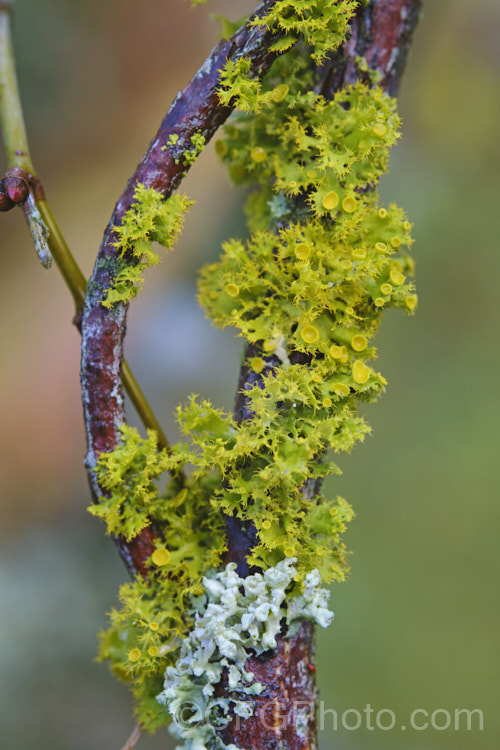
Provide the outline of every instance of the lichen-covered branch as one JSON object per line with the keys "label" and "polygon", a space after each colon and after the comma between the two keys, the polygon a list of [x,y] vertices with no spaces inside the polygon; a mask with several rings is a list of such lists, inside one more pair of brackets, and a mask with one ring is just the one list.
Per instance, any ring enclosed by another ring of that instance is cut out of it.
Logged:
{"label": "lichen-covered branch", "polygon": [[[369,81],[372,73],[379,74],[379,87],[392,97],[397,92],[411,46],[413,36],[424,0],[370,0],[366,5],[361,4],[350,23],[351,37],[318,71],[319,82],[315,88],[328,99],[337,91],[359,80]],[[253,357],[260,356],[273,369],[278,363],[274,354],[268,355],[253,343],[246,350],[238,379],[235,410],[235,420],[239,422],[253,417],[245,392],[264,380],[264,373],[257,374],[249,364]],[[229,539],[227,560],[246,566],[246,557],[254,543],[255,533],[248,525],[244,529],[233,519],[228,519]],[[368,67],[360,66],[360,58],[365,58]],[[296,353],[295,358],[299,362],[301,357]]]}
{"label": "lichen-covered branch", "polygon": [[[190,156],[202,138],[205,144],[231,113],[231,107],[221,105],[217,93],[220,82],[220,72],[227,60],[236,60],[244,57],[250,61],[253,76],[258,77],[264,74],[277,55],[269,50],[275,36],[267,29],[246,24],[229,39],[219,43],[190,82],[178,95],[164,119],[157,133],[119,199],[105,233],[88,287],[82,326],[82,353],[81,372],[82,394],[88,447],[86,463],[91,489],[95,499],[103,494],[96,477],[95,468],[98,457],[103,452],[110,452],[119,442],[119,429],[125,420],[123,395],[120,379],[127,311],[127,304],[117,304],[110,310],[102,304],[119,271],[119,251],[114,230],[133,203],[135,191],[138,184],[154,189],[167,198],[178,185],[192,162]],[[142,569],[153,548],[154,532],[149,528],[130,545],[117,537],[118,548],[129,570],[133,573]],[[253,17],[262,15],[273,5],[275,0],[264,0]]]}
{"label": "lichen-covered branch", "polygon": [[314,632],[314,623],[304,621],[297,632],[287,637],[278,637],[276,650],[267,653],[265,657],[257,657],[247,660],[246,668],[253,672],[257,681],[265,686],[265,690],[254,698],[253,714],[244,720],[234,713],[229,725],[219,733],[226,746],[232,744],[245,750],[277,750],[282,747],[291,750],[314,750],[316,746],[316,714],[317,692],[315,683]]}
{"label": "lichen-covered branch", "polygon": [[[289,750],[302,750],[316,747],[316,729],[314,719],[315,691],[313,674],[309,670],[312,664],[313,625],[308,624],[307,629],[290,638],[278,637],[278,649],[270,660],[257,656],[250,656],[246,663],[247,670],[260,675],[261,670],[269,670],[264,679],[268,679],[269,695],[256,697],[254,714],[246,722],[235,716],[231,723],[221,734],[225,743],[250,750],[285,747]],[[397,93],[422,5],[422,0],[369,0],[367,5],[362,4],[351,22],[351,37],[318,71],[317,92],[329,98],[337,91],[359,80],[369,82],[375,72],[382,90],[391,95]],[[269,377],[269,370],[256,373],[250,362],[260,356],[271,370],[278,365],[274,354],[269,355],[253,343],[246,350],[238,381],[235,415],[236,422],[254,418],[245,392],[254,389],[256,383],[265,388],[265,376]],[[240,571],[248,570],[247,558],[255,545],[256,529],[252,523],[242,522],[236,517],[227,517],[228,546],[227,559],[236,562]],[[274,722],[262,721],[259,703],[270,697],[276,718]],[[296,705],[310,706],[309,723],[299,720]],[[314,483],[314,493],[319,492],[320,480]],[[288,676],[289,681],[283,690],[284,676]],[[307,491],[311,488],[306,484],[303,491]],[[295,679],[300,674],[303,679]]]}
{"label": "lichen-covered branch", "polygon": [[[351,37],[318,71],[319,82],[316,87],[319,92],[328,98],[346,86],[360,80],[369,80],[369,71],[380,76],[379,86],[391,96],[397,92],[408,56],[423,0],[370,0],[366,6],[362,4],[350,23]],[[271,368],[277,365],[276,357],[267,355],[254,345],[250,345],[246,351],[244,360],[240,370],[236,397],[235,418],[237,422],[252,418],[245,392],[254,387],[257,382],[263,382],[263,374],[257,374],[249,364],[252,357],[262,356]],[[238,563],[238,569],[243,570],[246,563],[246,557],[254,543],[255,533],[247,524],[243,530],[236,520],[232,518],[228,520],[229,545],[227,559]],[[367,64],[366,68],[360,68],[360,60],[363,56]]]}
{"label": "lichen-covered branch", "polygon": [[397,94],[409,53],[414,33],[424,0],[369,0],[366,5],[362,3],[351,24],[351,37],[338,53],[332,56],[322,71],[320,91],[326,95],[358,80],[368,80],[367,71],[359,68],[359,57],[364,58],[368,69],[380,75],[379,86],[393,97]]}
{"label": "lichen-covered branch", "polygon": [[[344,498],[327,499],[320,494],[321,479],[340,470],[327,451],[346,452],[369,431],[358,404],[376,399],[387,382],[369,363],[377,354],[371,343],[386,307],[399,307],[412,314],[417,303],[412,282],[411,224],[397,205],[380,206],[376,185],[387,167],[388,150],[398,137],[399,118],[389,93],[397,88],[421,2],[417,0],[396,4],[383,0],[360,4],[352,0],[292,0],[262,4],[255,19],[217,48],[174,103],[116,207],[105,234],[88,291],[83,322],[82,386],[89,450],[86,463],[97,504],[92,511],[105,520],[131,572],[143,574],[121,589],[122,609],[112,613],[112,626],[102,639],[101,655],[132,682],[141,725],[153,729],[161,723],[156,697],[164,674],[164,688],[158,699],[166,705],[184,747],[303,750],[315,747],[312,623],[328,624],[322,614],[327,594],[318,584],[344,579],[347,567],[341,535],[353,512]],[[220,261],[205,268],[200,279],[200,302],[217,326],[236,326],[248,343],[240,379],[235,418],[195,397],[177,412],[187,442],[157,454],[153,434],[145,441],[125,424],[119,377],[127,307],[143,257],[152,257],[143,242],[157,238],[173,189],[234,105],[240,110],[217,149],[236,181],[257,188],[249,200],[251,239],[226,241]],[[164,493],[157,492],[152,481],[165,469],[173,477]],[[198,702],[184,717],[184,702],[195,696]],[[200,707],[215,710],[197,724]],[[194,469],[184,481],[180,472],[187,463]],[[220,571],[226,545],[228,566]],[[287,54],[270,68],[277,53]]]}

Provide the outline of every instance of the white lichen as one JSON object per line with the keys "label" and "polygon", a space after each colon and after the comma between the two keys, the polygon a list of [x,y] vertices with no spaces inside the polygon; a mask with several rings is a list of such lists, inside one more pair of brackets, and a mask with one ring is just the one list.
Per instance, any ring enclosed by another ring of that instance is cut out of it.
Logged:
{"label": "white lichen", "polygon": [[[226,724],[232,711],[244,719],[253,714],[252,696],[260,694],[265,686],[253,681],[255,675],[245,669],[245,663],[251,652],[257,655],[277,647],[276,639],[284,620],[288,626],[288,633],[294,632],[301,620],[307,619],[327,628],[334,615],[327,607],[329,592],[321,588],[319,571],[313,571],[306,576],[302,593],[291,597],[286,595],[296,573],[295,558],[287,558],[275,566],[245,578],[240,578],[233,563],[228,564],[223,571],[204,578],[205,595],[197,602],[194,628],[183,641],[179,658],[174,666],[169,666],[166,671],[164,689],[157,699],[165,707],[172,718],[171,733],[185,742],[176,750],[212,750],[225,747],[216,733],[216,728]],[[225,669],[227,673],[227,697],[214,697],[215,687],[221,682]]]}

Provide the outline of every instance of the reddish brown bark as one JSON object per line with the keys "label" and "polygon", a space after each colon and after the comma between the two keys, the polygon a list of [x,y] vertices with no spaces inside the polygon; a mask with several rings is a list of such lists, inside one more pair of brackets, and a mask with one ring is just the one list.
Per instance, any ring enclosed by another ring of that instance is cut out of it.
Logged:
{"label": "reddish brown bark", "polygon": [[323,72],[321,91],[326,95],[364,78],[356,62],[356,57],[361,56],[365,58],[370,69],[381,74],[380,86],[391,96],[396,95],[407,60],[414,32],[424,0],[369,0],[366,6],[361,6],[351,22],[351,37],[340,51],[333,56]]}
{"label": "reddish brown bark", "polygon": [[113,537],[120,555],[127,568],[132,576],[136,573],[142,576],[146,576],[147,572],[146,560],[149,558],[155,548],[154,543],[159,536],[158,530],[152,525],[147,527],[131,541],[127,541],[124,537]]}
{"label": "reddish brown bark", "polygon": [[304,621],[297,633],[288,638],[279,638],[277,649],[257,658],[251,657],[247,660],[245,668],[254,673],[255,680],[265,686],[264,691],[254,699],[254,715],[245,720],[233,715],[231,722],[220,734],[225,744],[235,743],[237,747],[247,750],[281,750],[285,749],[302,750],[313,750],[316,746],[316,714],[315,710],[317,694],[314,677],[313,624]]}
{"label": "reddish brown bark", "polygon": [[365,57],[370,68],[379,72],[382,77],[379,85],[391,95],[396,95],[406,63],[415,27],[418,20],[423,0],[394,0],[382,2],[374,0],[370,0],[369,4],[358,14],[356,22],[353,26],[353,34],[346,48],[346,56],[351,62],[347,67],[344,80],[345,85],[357,76],[352,62],[353,57],[356,53]]}

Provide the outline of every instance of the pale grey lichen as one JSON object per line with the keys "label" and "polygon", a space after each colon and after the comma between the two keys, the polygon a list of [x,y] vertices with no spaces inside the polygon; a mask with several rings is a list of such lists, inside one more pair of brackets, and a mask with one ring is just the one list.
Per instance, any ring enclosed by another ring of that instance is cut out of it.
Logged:
{"label": "pale grey lichen", "polygon": [[288,602],[287,615],[287,622],[291,623],[300,619],[306,619],[314,621],[321,626],[326,628],[331,622],[333,614],[328,608],[329,591],[325,589],[319,588],[321,581],[321,577],[318,570],[314,570],[306,575],[302,594],[294,597]]}
{"label": "pale grey lichen", "polygon": [[[276,647],[276,637],[280,632],[282,621],[287,622],[289,634],[295,631],[302,619],[311,620],[326,628],[330,623],[334,615],[327,607],[329,592],[320,588],[320,574],[315,570],[306,576],[302,593],[291,597],[286,595],[296,573],[295,558],[287,558],[275,566],[245,578],[238,577],[235,563],[228,564],[224,570],[204,578],[205,596],[197,601],[194,628],[183,641],[177,663],[166,670],[164,689],[157,699],[165,706],[172,719],[171,734],[184,741],[176,750],[214,750],[225,747],[216,733],[216,728],[226,724],[232,711],[244,719],[253,714],[252,696],[260,694],[265,687],[254,680],[253,673],[245,670],[245,663],[250,653],[260,654]],[[213,694],[221,679],[227,670],[227,697],[218,697]],[[237,750],[233,744],[225,750]]]}

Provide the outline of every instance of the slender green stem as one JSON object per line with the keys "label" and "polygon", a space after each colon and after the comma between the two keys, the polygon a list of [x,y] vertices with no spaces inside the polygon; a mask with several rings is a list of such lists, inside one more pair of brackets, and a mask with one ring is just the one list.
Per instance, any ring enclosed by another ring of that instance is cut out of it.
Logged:
{"label": "slender green stem", "polygon": [[12,43],[11,24],[11,15],[12,7],[9,1],[1,0],[0,5],[0,119],[7,157],[9,166],[19,167],[33,174],[34,170],[30,155],[18,87]]}
{"label": "slender green stem", "polygon": [[54,259],[65,282],[74,299],[77,314],[82,312],[85,299],[86,289],[86,280],[75,260],[61,232],[53,214],[46,200],[43,199],[36,202],[38,208],[45,224],[49,230],[48,244]]}
{"label": "slender green stem", "polygon": [[[50,232],[48,243],[55,261],[75,301],[77,317],[82,313],[86,292],[86,281],[69,248],[61,232],[46,200],[39,200],[37,204],[43,219]],[[157,433],[159,449],[171,450],[161,427],[152,409],[140,388],[127,362],[125,360],[122,365],[122,380],[124,387],[143,423],[146,427],[153,430]]]}
{"label": "slender green stem", "polygon": [[[127,362],[123,359],[122,368],[122,381],[126,391],[144,425],[149,429],[154,430],[157,434],[159,448],[164,449],[170,454],[171,448],[155,415],[151,407],[146,399]],[[183,481],[183,477],[178,473],[179,478]],[[177,473],[172,469],[172,473]]]}
{"label": "slender green stem", "polygon": [[[18,88],[11,33],[11,3],[4,0],[0,0],[0,123],[6,152],[8,167],[17,167],[27,171],[36,179],[35,170],[31,159]],[[85,300],[86,281],[67,244],[59,228],[47,201],[43,198],[35,201],[49,233],[47,240],[52,255],[75,302],[77,318],[82,314]],[[122,367],[122,381],[125,389],[145,426],[157,432],[159,448],[170,451],[170,446],[158,421],[132,373],[128,364],[124,361]]]}

